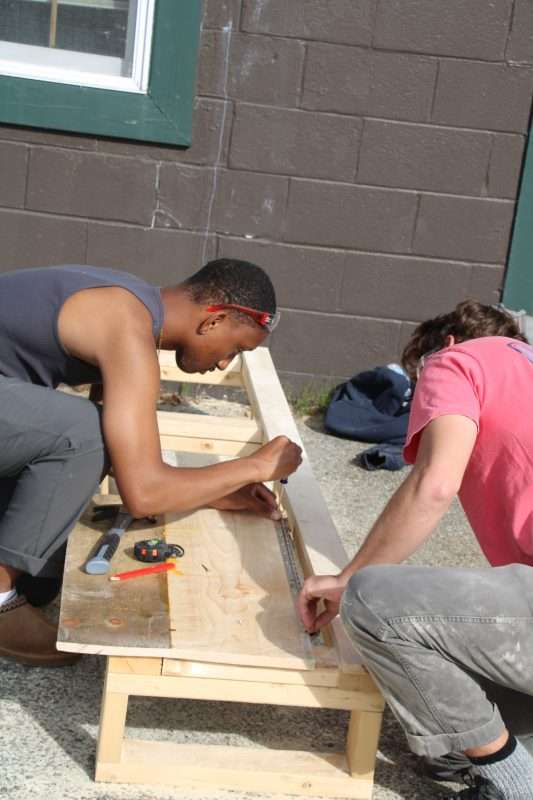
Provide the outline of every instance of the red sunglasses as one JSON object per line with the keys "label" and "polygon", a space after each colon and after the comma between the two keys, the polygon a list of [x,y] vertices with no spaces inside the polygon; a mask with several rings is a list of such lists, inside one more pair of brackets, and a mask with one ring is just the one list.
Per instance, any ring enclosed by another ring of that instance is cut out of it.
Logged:
{"label": "red sunglasses", "polygon": [[278,309],[274,314],[267,312],[261,311],[237,304],[225,303],[215,304],[207,306],[207,311],[212,312],[228,309],[236,310],[252,318],[257,324],[271,332],[274,330],[278,323],[280,318],[280,313]]}

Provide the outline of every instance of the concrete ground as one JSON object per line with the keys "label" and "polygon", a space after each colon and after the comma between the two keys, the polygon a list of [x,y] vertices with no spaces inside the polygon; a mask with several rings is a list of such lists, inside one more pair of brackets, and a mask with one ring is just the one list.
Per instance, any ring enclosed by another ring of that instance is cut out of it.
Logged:
{"label": "concrete ground", "polygon": [[[217,792],[211,795],[160,787],[95,784],[93,778],[96,739],[105,659],[87,655],[74,667],[51,670],[25,668],[0,658],[0,796],[16,800],[119,800],[170,800],[216,796],[236,800],[266,795]],[[342,749],[348,716],[343,712],[239,705],[219,702],[132,698],[126,727],[131,737],[282,748]],[[407,473],[366,472],[350,462],[366,446],[326,435],[318,418],[298,421],[299,429],[348,554],[352,555],[380,509]],[[381,738],[373,800],[422,800],[446,797],[446,788],[416,775],[415,760],[407,750],[401,730],[390,714],[386,714]],[[412,562],[436,565],[476,565],[485,563],[459,507],[455,506],[426,546],[415,557]]]}

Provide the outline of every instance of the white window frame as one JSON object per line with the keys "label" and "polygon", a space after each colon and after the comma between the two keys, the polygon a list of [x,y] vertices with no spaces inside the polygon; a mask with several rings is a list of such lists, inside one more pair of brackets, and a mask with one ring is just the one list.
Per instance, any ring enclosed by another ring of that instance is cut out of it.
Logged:
{"label": "white window frame", "polygon": [[[121,74],[127,59],[59,49],[0,41],[0,74],[6,76],[135,93],[146,94],[148,90],[155,4],[155,0],[137,0],[137,10],[135,22],[135,33],[131,63],[131,76],[126,77]],[[117,0],[91,0],[87,4],[81,0],[59,0],[59,4],[103,8],[113,8]],[[47,2],[47,0],[33,0],[33,2]]]}

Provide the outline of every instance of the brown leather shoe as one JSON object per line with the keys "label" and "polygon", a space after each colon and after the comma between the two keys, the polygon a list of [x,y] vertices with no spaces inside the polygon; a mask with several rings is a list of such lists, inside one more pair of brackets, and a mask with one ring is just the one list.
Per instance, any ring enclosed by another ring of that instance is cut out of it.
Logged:
{"label": "brown leather shoe", "polygon": [[73,664],[80,658],[80,654],[59,652],[56,648],[57,628],[48,621],[42,612],[30,605],[22,595],[0,606],[0,657],[9,658],[23,664],[34,666],[60,666]]}

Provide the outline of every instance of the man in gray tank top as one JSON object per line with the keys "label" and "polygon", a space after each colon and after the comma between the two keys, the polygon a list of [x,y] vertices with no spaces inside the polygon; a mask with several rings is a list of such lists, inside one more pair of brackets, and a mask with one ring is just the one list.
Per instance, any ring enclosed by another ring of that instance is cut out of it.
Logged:
{"label": "man in gray tank top", "polygon": [[[249,262],[223,259],[211,262],[181,284],[159,289],[127,273],[84,266],[51,267],[0,274],[0,655],[28,664],[55,665],[71,663],[77,656],[56,651],[56,628],[24,597],[23,587],[31,598],[36,581],[60,578],[65,541],[110,465],[125,505],[134,517],[170,512],[185,512],[204,505],[231,510],[248,510],[275,518],[278,514],[275,498],[262,482],[287,477],[301,462],[301,449],[284,436],[277,437],[248,457],[196,469],[170,467],[162,461],[155,409],[159,391],[158,349],[175,350],[178,366],[188,373],[224,369],[237,353],[260,346],[279,319],[273,285],[263,270]],[[55,391],[58,384],[92,384],[90,400]]]}

